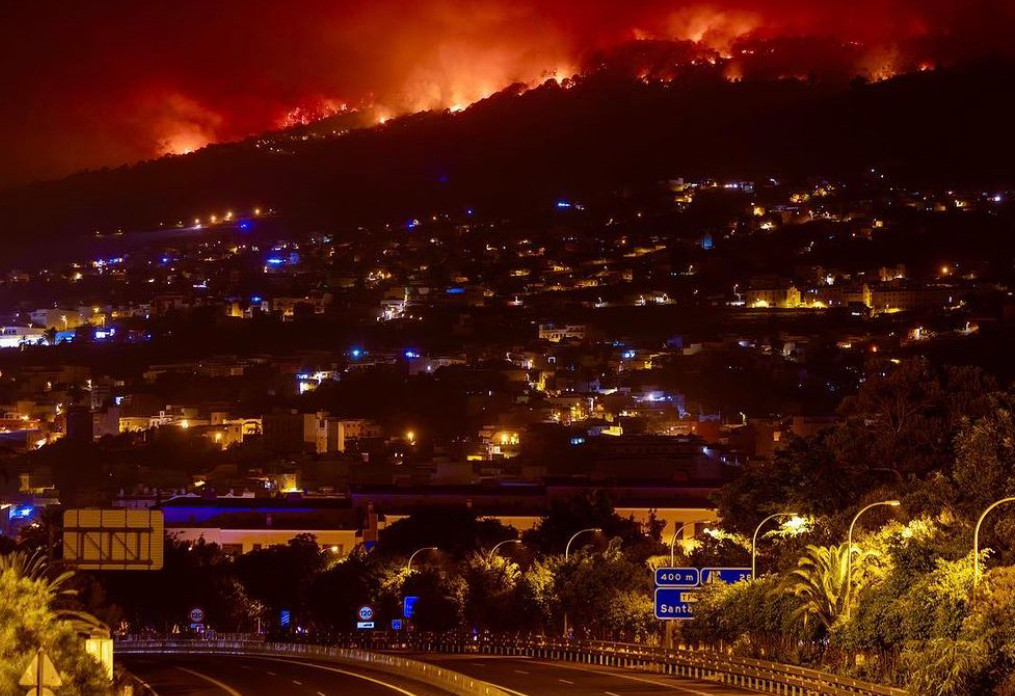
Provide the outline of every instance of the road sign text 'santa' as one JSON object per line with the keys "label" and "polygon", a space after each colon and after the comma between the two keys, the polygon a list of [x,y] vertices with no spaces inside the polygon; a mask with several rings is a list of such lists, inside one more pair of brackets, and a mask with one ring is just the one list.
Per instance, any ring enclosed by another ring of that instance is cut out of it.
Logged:
{"label": "road sign text 'santa'", "polygon": [[697,590],[691,589],[669,588],[657,588],[655,592],[655,615],[657,619],[669,619],[674,620],[694,618],[694,606],[698,599]]}

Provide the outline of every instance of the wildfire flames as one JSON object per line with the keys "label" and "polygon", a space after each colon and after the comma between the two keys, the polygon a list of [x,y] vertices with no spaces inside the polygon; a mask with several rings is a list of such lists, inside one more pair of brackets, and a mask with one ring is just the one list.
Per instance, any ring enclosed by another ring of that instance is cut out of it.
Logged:
{"label": "wildfire flames", "polygon": [[[646,80],[677,79],[682,65],[715,65],[731,80],[778,76],[801,77],[859,75],[875,80],[989,54],[1011,55],[1015,46],[1015,0],[688,0],[582,0],[421,0],[412,4],[394,0],[292,0],[222,0],[213,4],[185,0],[168,16],[146,3],[112,0],[99,15],[72,4],[56,18],[36,3],[9,3],[0,12],[0,22],[21,28],[0,50],[0,58],[10,65],[29,53],[39,57],[40,69],[12,75],[0,113],[12,124],[14,147],[2,166],[21,173],[58,171],[193,149],[271,129],[302,125],[344,112],[361,112],[378,124],[405,113],[434,109],[460,110],[511,85],[532,86],[622,64]],[[45,118],[24,119],[18,104],[29,104]]]}

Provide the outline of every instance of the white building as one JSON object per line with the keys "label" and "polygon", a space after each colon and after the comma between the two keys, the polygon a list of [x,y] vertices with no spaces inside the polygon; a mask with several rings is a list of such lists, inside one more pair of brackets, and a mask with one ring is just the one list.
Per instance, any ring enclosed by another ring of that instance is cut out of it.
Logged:
{"label": "white building", "polygon": [[35,345],[45,342],[45,332],[43,329],[20,327],[0,327],[0,348],[17,348],[23,345]]}

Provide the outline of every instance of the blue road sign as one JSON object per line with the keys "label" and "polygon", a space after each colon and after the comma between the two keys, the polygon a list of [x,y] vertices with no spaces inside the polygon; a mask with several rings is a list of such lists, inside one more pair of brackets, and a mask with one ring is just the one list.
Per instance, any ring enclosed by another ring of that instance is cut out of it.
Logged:
{"label": "blue road sign", "polygon": [[664,588],[656,588],[655,593],[655,615],[657,619],[670,620],[686,620],[694,617],[694,606],[698,598],[696,589]]}
{"label": "blue road sign", "polygon": [[695,587],[699,584],[700,576],[700,572],[698,568],[671,568],[668,567],[655,569],[655,583],[657,587]]}
{"label": "blue road sign", "polygon": [[751,579],[751,568],[708,568],[701,571],[701,584],[704,585],[719,582],[730,584],[743,581],[747,581]]}
{"label": "blue road sign", "polygon": [[403,619],[392,619],[390,623],[391,627],[391,630],[396,631],[402,630],[403,626]]}
{"label": "blue road sign", "polygon": [[406,596],[403,600],[403,618],[411,618],[414,614],[414,608],[419,598],[418,596]]}

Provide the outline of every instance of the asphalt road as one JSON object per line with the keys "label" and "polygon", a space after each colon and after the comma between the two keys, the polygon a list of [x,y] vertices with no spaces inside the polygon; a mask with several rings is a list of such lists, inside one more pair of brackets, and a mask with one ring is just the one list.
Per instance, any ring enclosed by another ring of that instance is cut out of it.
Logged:
{"label": "asphalt road", "polygon": [[623,670],[592,665],[544,661],[534,659],[480,655],[469,656],[465,655],[444,656],[416,655],[415,659],[424,660],[496,685],[519,696],[738,696],[757,693],[709,681],[701,681],[630,670]]}
{"label": "asphalt road", "polygon": [[[129,670],[146,682],[160,696],[447,696],[443,691],[398,676],[327,662],[301,659],[222,656],[125,656],[119,657]],[[751,692],[715,683],[586,665],[494,656],[444,656],[418,655],[413,656],[494,684],[518,696],[740,696]]]}
{"label": "asphalt road", "polygon": [[145,655],[124,655],[117,658],[136,676],[142,680],[159,696],[448,696],[444,691],[396,676],[341,664],[280,658],[223,656]]}

